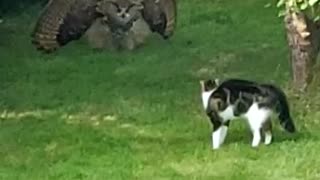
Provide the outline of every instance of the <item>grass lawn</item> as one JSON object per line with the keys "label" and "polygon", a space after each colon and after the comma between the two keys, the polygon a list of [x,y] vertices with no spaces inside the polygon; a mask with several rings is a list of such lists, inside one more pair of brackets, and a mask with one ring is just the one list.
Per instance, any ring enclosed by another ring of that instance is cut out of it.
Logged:
{"label": "grass lawn", "polygon": [[[30,36],[39,8],[29,9],[14,16],[4,17],[5,22],[0,25],[0,180],[37,180],[56,179],[62,180],[81,179],[92,180],[137,179],[142,180],[179,179],[183,180],[192,179],[246,180],[250,179],[265,180],[313,180],[320,179],[320,130],[320,97],[315,86],[314,92],[299,98],[294,96],[288,87],[290,78],[287,48],[283,25],[275,7],[265,7],[267,0],[224,1],[218,0],[179,0],[179,23],[175,36],[168,42],[162,41],[156,36],[150,39],[148,45],[133,52],[102,52],[91,50],[84,41],[73,42],[53,55],[45,55],[37,52],[30,42]],[[275,138],[273,144],[269,146],[262,145],[257,149],[252,149],[250,133],[244,121],[235,121],[231,125],[227,140],[220,150],[214,152],[211,148],[211,127],[201,107],[199,80],[203,78],[216,78],[235,77],[274,83],[285,89],[288,93],[293,116],[299,131],[296,135],[290,135],[282,130],[275,119]]]}

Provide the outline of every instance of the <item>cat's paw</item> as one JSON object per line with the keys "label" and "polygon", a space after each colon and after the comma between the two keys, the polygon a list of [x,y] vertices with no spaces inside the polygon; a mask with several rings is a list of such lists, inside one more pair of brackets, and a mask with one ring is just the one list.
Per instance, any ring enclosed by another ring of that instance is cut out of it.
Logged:
{"label": "cat's paw", "polygon": [[212,148],[213,150],[217,150],[220,149],[220,146],[213,146]]}
{"label": "cat's paw", "polygon": [[259,145],[259,143],[252,143],[251,147],[252,145],[252,148],[257,148]]}

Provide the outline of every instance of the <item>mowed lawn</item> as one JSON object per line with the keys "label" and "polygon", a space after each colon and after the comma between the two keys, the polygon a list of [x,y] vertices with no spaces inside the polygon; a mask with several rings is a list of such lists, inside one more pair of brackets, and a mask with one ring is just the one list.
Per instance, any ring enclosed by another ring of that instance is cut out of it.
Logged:
{"label": "mowed lawn", "polygon": [[[320,178],[320,125],[319,96],[316,91],[299,98],[294,96],[289,87],[290,76],[288,58],[288,52],[283,25],[273,4],[269,8],[267,0],[222,1],[218,0],[179,0],[179,6],[177,31],[171,40],[165,42],[155,35],[151,38],[146,46],[131,52],[103,52],[90,49],[84,40],[71,43],[54,54],[48,55],[37,52],[30,42],[30,35],[40,8],[36,7],[4,17],[4,22],[0,26],[0,180],[70,180],[74,179],[97,180],[137,179],[142,180],[178,179],[185,180],[192,179],[247,180],[251,179],[264,180],[316,180]],[[285,89],[289,96],[292,113],[299,132],[292,136],[281,129],[276,118],[274,121],[274,143],[269,146],[262,145],[257,149],[250,148],[251,136],[244,120],[234,121],[231,125],[227,140],[220,150],[214,152],[211,148],[211,126],[201,106],[199,80],[206,78],[228,78],[231,77],[244,78],[264,82],[272,82]]]}

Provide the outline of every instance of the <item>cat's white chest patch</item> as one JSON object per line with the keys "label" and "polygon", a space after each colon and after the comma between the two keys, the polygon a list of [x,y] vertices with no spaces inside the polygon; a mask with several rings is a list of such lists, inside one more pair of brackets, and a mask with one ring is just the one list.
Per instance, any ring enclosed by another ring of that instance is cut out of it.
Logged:
{"label": "cat's white chest patch", "polygon": [[226,109],[218,113],[219,116],[224,120],[230,120],[235,118],[234,113],[234,109],[233,111],[234,107],[231,105],[229,105]]}
{"label": "cat's white chest patch", "polygon": [[211,94],[215,91],[213,90],[210,91],[202,92],[202,100],[204,109],[206,110],[208,106],[209,101]]}

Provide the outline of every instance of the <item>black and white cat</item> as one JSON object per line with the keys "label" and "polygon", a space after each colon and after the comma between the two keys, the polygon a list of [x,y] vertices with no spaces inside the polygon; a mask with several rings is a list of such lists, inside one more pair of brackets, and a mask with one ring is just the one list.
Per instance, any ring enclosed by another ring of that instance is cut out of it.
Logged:
{"label": "black and white cat", "polygon": [[213,149],[218,149],[223,143],[225,139],[230,121],[238,117],[244,118],[247,120],[253,135],[252,147],[257,147],[261,140],[261,131],[265,138],[264,143],[268,145],[272,140],[272,130],[271,117],[272,113],[277,113],[280,123],[285,130],[291,133],[297,131],[290,115],[287,99],[285,93],[279,88],[270,84],[261,84],[250,81],[238,79],[230,79],[219,83],[219,80],[212,80],[200,81],[202,93],[202,98],[203,106],[213,126],[212,141]]}

